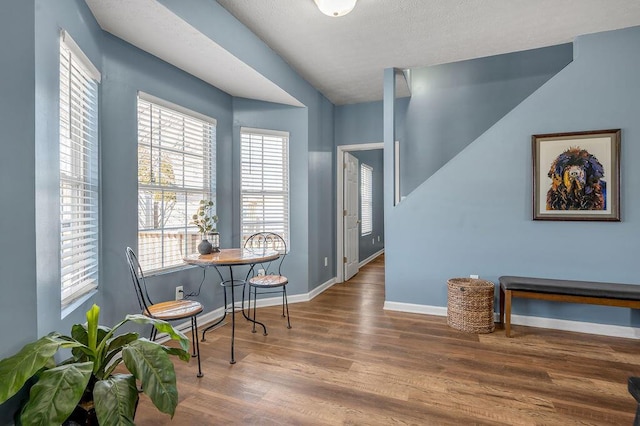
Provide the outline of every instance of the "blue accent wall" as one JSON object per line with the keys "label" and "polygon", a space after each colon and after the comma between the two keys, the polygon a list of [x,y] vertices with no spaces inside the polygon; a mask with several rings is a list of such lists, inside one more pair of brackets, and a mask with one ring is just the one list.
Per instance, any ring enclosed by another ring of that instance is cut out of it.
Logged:
{"label": "blue accent wall", "polygon": [[401,149],[401,194],[407,195],[442,166],[570,62],[573,57],[572,43],[555,46],[429,67],[411,69],[411,96],[406,115],[405,137]]}
{"label": "blue accent wall", "polygon": [[35,94],[35,61],[34,2],[14,0],[3,6],[3,12],[0,16],[0,35],[4,41],[20,39],[21,43],[5,42],[0,44],[0,55],[3,59],[2,76],[0,80],[0,127],[2,131],[0,138],[3,153],[0,157],[0,198],[2,205],[0,212],[0,230],[3,242],[0,246],[0,287],[4,294],[0,301],[0,323],[6,325],[0,328],[0,339],[3,343],[0,353],[14,352],[37,335],[36,295],[35,220]]}
{"label": "blue accent wall", "polygon": [[[2,74],[0,81],[0,127],[2,131],[0,138],[3,153],[0,157],[0,233],[2,237],[0,248],[0,285],[3,295],[0,299],[0,340],[2,344],[0,356],[16,352],[21,346],[37,337],[36,288],[35,217],[36,213],[35,190],[35,62],[34,1],[12,0],[2,5],[3,11],[0,15],[0,36],[4,42],[0,44],[0,55],[3,59]],[[11,414],[18,408],[19,395],[0,406],[0,424],[11,424]]]}
{"label": "blue accent wall", "polygon": [[[144,52],[109,34],[105,34],[103,41],[104,56],[101,112],[102,174],[101,188],[102,200],[102,280],[104,284],[101,291],[104,298],[106,321],[117,322],[124,314],[139,311],[124,254],[125,246],[137,247],[137,93],[141,91],[216,119],[216,173],[218,226],[221,236],[221,246],[232,246],[232,169],[230,160],[232,149],[232,97],[225,93]],[[176,272],[157,274],[147,279],[156,300],[174,299],[176,285],[183,285],[186,293],[197,291],[203,276],[201,268],[188,268]],[[217,282],[220,278],[210,270],[198,298],[208,312],[222,305],[222,294]]]}
{"label": "blue accent wall", "polygon": [[[282,107],[245,100],[236,100],[238,124],[234,127],[234,99],[229,95],[102,31],[83,0],[47,1],[43,0],[23,1],[12,0],[2,6],[0,21],[5,39],[17,40],[3,45],[2,52],[7,60],[0,85],[4,148],[13,154],[2,158],[0,190],[3,199],[20,206],[20,218],[26,225],[16,226],[15,210],[4,209],[1,219],[5,251],[0,258],[1,273],[9,294],[1,300],[0,319],[15,326],[3,330],[0,357],[13,353],[25,343],[53,330],[66,331],[71,324],[84,321],[84,313],[92,302],[102,305],[102,324],[112,324],[125,314],[138,311],[124,257],[124,247],[137,244],[137,155],[136,94],[140,90],[215,118],[217,122],[217,198],[223,247],[237,244],[237,186],[234,179],[239,159],[233,155],[238,126],[274,128],[284,124],[293,134],[292,223],[294,233],[296,292],[306,293],[335,275],[334,255],[335,199],[331,186],[333,169],[333,105],[297,74],[260,40],[215,2],[193,1],[187,8],[191,19],[210,28],[208,19],[222,24],[211,34],[233,51],[251,55],[245,60],[268,75],[306,104],[305,108]],[[60,313],[58,234],[58,47],[60,30],[65,28],[102,74],[100,110],[101,214],[101,269],[99,290],[63,318]],[[183,284],[186,291],[196,291],[202,279],[202,269],[192,267],[150,277],[150,284],[159,299],[173,297],[175,285]],[[220,290],[209,275],[199,298],[209,312],[223,304]],[[15,310],[15,305],[32,308]],[[324,267],[324,256],[331,261]]]}
{"label": "blue accent wall", "polygon": [[[383,101],[376,101],[364,103],[344,105],[335,107],[335,142],[336,146],[347,145],[353,145],[371,143],[379,143],[383,141]],[[404,128],[405,112],[411,98],[401,98],[396,100],[397,110],[395,120],[397,129],[396,140],[404,140]]]}
{"label": "blue accent wall", "polygon": [[[299,240],[293,242],[298,248],[306,244],[308,253],[307,262],[308,278],[307,287],[311,290],[335,276],[335,233],[328,230],[328,224],[335,230],[335,185],[329,192],[326,188],[328,168],[333,166],[328,156],[334,150],[333,127],[333,105],[255,35],[249,31],[225,9],[216,2],[208,0],[192,0],[188,2],[180,2],[169,0],[158,0],[165,6],[229,52],[279,86],[306,106],[308,117],[308,126],[305,137],[300,137],[296,143],[302,144],[306,152],[307,172],[306,180],[307,190],[311,195],[304,205],[296,203],[291,205],[291,215],[305,215],[308,219],[307,233]],[[324,268],[324,257],[328,257],[330,264]],[[260,127],[245,123],[250,127]]]}
{"label": "blue accent wall", "polygon": [[[574,44],[575,58],[568,66],[570,46],[564,46],[414,70],[412,99],[395,99],[395,69],[385,70],[385,101],[335,107],[215,1],[158,1],[306,105],[300,108],[235,98],[100,30],[84,0],[10,0],[1,6],[0,32],[8,42],[0,47],[4,60],[0,91],[0,122],[5,155],[0,158],[0,199],[11,208],[0,209],[0,228],[3,238],[0,259],[0,275],[4,297],[0,298],[0,322],[1,358],[15,352],[25,343],[53,330],[66,331],[72,323],[83,322],[85,309],[93,302],[103,305],[102,322],[111,325],[126,313],[138,311],[124,256],[124,247],[137,245],[137,167],[136,94],[138,89],[217,119],[217,200],[223,246],[239,245],[238,210],[239,126],[286,130],[291,133],[291,164],[292,270],[292,294],[306,293],[335,277],[336,211],[336,146],[384,141],[384,219],[387,301],[445,307],[447,278],[477,274],[492,281],[505,274],[637,283],[636,258],[639,251],[640,199],[634,194],[640,182],[640,171],[631,161],[640,157],[640,55],[640,27],[580,37]],[[102,73],[100,113],[101,173],[101,270],[99,291],[63,319],[60,312],[57,229],[58,213],[58,44],[60,28],[65,28]],[[622,223],[531,221],[531,134],[611,128],[622,128]],[[638,326],[638,313],[627,309],[515,300],[514,314]],[[203,277],[201,268],[190,268],[151,277],[150,284],[158,298],[173,298],[175,285],[182,284],[187,292],[196,291]],[[401,141],[403,202],[393,207],[393,140]],[[212,273],[208,275],[199,298],[208,312],[221,306],[223,297]],[[9,423],[13,404],[0,406],[0,424]]]}
{"label": "blue accent wall", "polygon": [[[422,183],[398,207],[386,209],[386,241],[386,301],[446,307],[447,278],[477,274],[496,283],[500,275],[520,275],[611,282],[638,283],[637,258],[640,227],[640,198],[635,195],[640,181],[640,169],[634,166],[633,160],[640,157],[640,76],[637,71],[640,67],[640,27],[579,37],[575,42],[575,58],[572,62],[513,109]],[[622,223],[532,221],[531,134],[605,129],[622,128],[621,185]],[[638,324],[637,313],[628,309],[522,300],[515,300],[513,314],[632,326]],[[409,113],[429,117],[437,112],[423,109]],[[428,150],[439,150],[440,140],[430,140]],[[448,128],[452,123],[444,118],[437,125]]]}
{"label": "blue accent wall", "polygon": [[[309,292],[308,263],[308,244],[306,244],[308,224],[308,214],[304,208],[308,205],[307,158],[307,143],[308,113],[306,108],[295,107],[246,99],[234,98],[234,123],[233,127],[234,139],[240,141],[240,127],[248,127],[289,132],[289,163],[290,179],[289,183],[290,221],[290,235],[289,252],[283,265],[283,272],[289,279],[288,294],[301,294]],[[240,142],[233,146],[233,162],[235,169],[233,175],[233,192],[238,195],[234,201],[234,225],[233,246],[239,246],[241,242],[240,227]]]}
{"label": "blue accent wall", "polygon": [[[372,233],[364,236],[360,235],[359,242],[359,261],[361,262],[380,251],[384,248],[384,188],[383,149],[359,151],[350,152],[359,160],[360,167],[364,163],[372,168]],[[361,206],[361,194],[362,182],[359,178],[359,206]],[[360,212],[360,218],[362,224],[362,212]]]}
{"label": "blue accent wall", "polygon": [[86,322],[85,313],[93,303],[102,304],[101,294],[95,294],[83,302],[76,309],[61,314],[60,274],[59,225],[59,60],[60,30],[64,29],[99,70],[102,65],[102,55],[100,47],[102,32],[84,1],[72,0],[57,2],[37,0],[35,11],[35,85],[36,89],[35,118],[35,158],[36,200],[35,243],[37,282],[37,335],[41,336],[54,330],[67,332],[72,324]]}

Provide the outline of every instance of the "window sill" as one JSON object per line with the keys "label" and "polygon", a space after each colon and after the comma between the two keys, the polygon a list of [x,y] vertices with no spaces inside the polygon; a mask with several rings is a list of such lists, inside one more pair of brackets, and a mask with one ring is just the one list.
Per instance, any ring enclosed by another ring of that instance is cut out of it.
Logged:
{"label": "window sill", "polygon": [[146,272],[144,272],[145,276],[145,277],[149,277],[160,276],[170,274],[181,271],[189,269],[191,269],[194,267],[192,265],[184,264],[186,265],[182,265],[169,268],[165,269],[157,270]]}
{"label": "window sill", "polygon": [[81,306],[87,301],[94,297],[98,293],[98,289],[94,289],[85,294],[72,302],[61,310],[61,319],[63,319],[72,313]]}

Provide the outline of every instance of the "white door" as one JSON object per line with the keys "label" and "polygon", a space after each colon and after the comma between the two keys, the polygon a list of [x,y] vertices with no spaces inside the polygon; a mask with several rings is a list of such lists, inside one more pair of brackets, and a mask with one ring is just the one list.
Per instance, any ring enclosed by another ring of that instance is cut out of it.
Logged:
{"label": "white door", "polygon": [[344,184],[344,198],[343,202],[344,208],[344,281],[346,281],[358,273],[359,267],[359,210],[358,195],[359,163],[357,158],[345,151],[344,166],[344,176],[343,180]]}

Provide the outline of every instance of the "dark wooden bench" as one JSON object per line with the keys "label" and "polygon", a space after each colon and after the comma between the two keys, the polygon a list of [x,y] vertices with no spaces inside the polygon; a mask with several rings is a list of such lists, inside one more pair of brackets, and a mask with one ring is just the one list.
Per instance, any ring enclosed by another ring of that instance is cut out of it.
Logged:
{"label": "dark wooden bench", "polygon": [[506,336],[510,338],[511,324],[511,314],[512,298],[516,297],[564,302],[612,306],[640,309],[640,285],[612,283],[551,279],[511,276],[501,276],[499,280],[500,286],[500,323],[504,324]]}

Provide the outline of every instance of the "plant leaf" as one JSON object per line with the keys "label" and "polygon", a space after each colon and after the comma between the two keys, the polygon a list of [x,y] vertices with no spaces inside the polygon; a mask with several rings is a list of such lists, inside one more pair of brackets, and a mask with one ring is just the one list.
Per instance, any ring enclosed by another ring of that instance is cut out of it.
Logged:
{"label": "plant leaf", "polygon": [[168,334],[171,338],[178,341],[183,350],[188,351],[189,349],[189,340],[183,333],[179,331],[174,329],[168,322],[161,320],[150,318],[144,315],[138,314],[131,314],[126,316],[124,321],[131,321],[140,324],[152,324],[159,332]]}
{"label": "plant leaf", "polygon": [[86,345],[88,344],[88,340],[86,326],[85,326],[81,324],[74,324],[71,329],[71,337],[75,340],[82,344]]}
{"label": "plant leaf", "polygon": [[122,358],[118,356],[111,364],[107,364],[107,367],[103,373],[102,372],[102,377],[109,377],[117,367],[119,365],[122,363]]}
{"label": "plant leaf", "polygon": [[24,425],[61,425],[73,411],[80,400],[89,381],[93,370],[93,363],[86,362],[60,366],[43,372],[38,381],[31,389],[29,400],[22,411],[21,420]]}
{"label": "plant leaf", "polygon": [[43,367],[48,363],[63,343],[55,333],[51,335],[45,336],[34,342],[27,344],[16,354],[0,361],[0,395],[0,403],[2,403],[15,394],[22,388],[26,381],[34,375]]}
{"label": "plant leaf", "polygon": [[115,368],[120,362],[117,360],[111,364],[111,360],[119,353],[125,345],[139,338],[139,334],[134,332],[123,334],[112,339],[107,342],[106,355],[102,362],[102,369],[106,369],[103,371],[99,371],[97,375],[100,379],[108,377]]}
{"label": "plant leaf", "polygon": [[169,347],[162,345],[163,350],[169,355],[173,355],[177,356],[183,361],[190,362],[188,361],[192,358],[191,357],[190,353],[180,348]]}
{"label": "plant leaf", "polygon": [[165,353],[161,345],[145,339],[140,339],[123,348],[122,355],[125,364],[128,369],[137,379],[141,381],[143,392],[147,394],[156,407],[162,412],[170,414],[173,417],[178,401],[178,395],[174,367],[167,353]]}
{"label": "plant leaf", "polygon": [[138,396],[138,392],[136,385],[135,377],[130,374],[117,374],[106,379],[96,382],[93,393],[96,413],[99,424],[106,426],[114,425],[118,426],[123,425],[134,425],[134,417]]}
{"label": "plant leaf", "polygon": [[87,327],[88,341],[87,345],[91,350],[95,351],[97,346],[97,331],[99,323],[99,319],[100,309],[95,303],[86,313],[87,323]]}
{"label": "plant leaf", "polygon": [[112,358],[115,354],[119,352],[123,346],[138,339],[139,338],[139,334],[135,332],[129,332],[131,333],[126,333],[118,336],[110,340],[107,345],[107,361]]}

